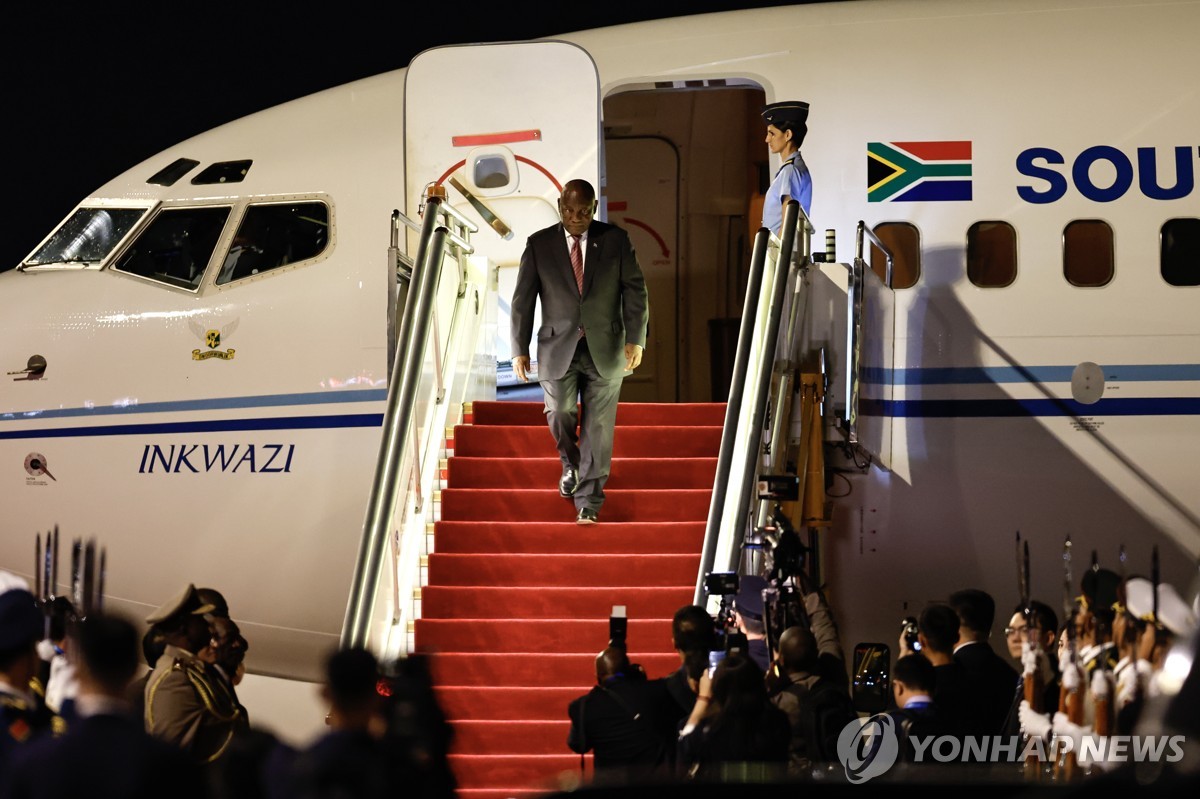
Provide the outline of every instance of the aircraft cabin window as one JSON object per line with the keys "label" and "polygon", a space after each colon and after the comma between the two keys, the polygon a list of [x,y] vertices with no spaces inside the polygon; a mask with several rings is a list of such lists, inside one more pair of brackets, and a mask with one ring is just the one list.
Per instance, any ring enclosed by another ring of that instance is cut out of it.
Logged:
{"label": "aircraft cabin window", "polygon": [[1200,286],[1200,218],[1175,218],[1167,221],[1162,227],[1160,235],[1160,268],[1163,279],[1169,284],[1175,286]]}
{"label": "aircraft cabin window", "polygon": [[24,262],[23,266],[37,266],[70,263],[85,265],[102,261],[145,214],[148,209],[140,208],[79,208],[71,216],[31,258]]}
{"label": "aircraft cabin window", "polygon": [[[920,235],[918,229],[910,223],[902,222],[884,222],[874,226],[873,230],[892,254],[893,262],[892,289],[911,288],[919,280],[921,268],[920,257]],[[870,255],[871,269],[886,283],[887,259],[881,251],[872,244]]]}
{"label": "aircraft cabin window", "polygon": [[251,205],[246,209],[215,283],[220,285],[313,258],[322,252],[328,245],[329,207],[323,202],[300,202]]}
{"label": "aircraft cabin window", "polygon": [[252,164],[252,160],[240,160],[238,161],[218,162],[207,167],[198,174],[191,180],[191,184],[196,185],[219,184],[240,182],[244,180],[247,173]]}
{"label": "aircraft cabin window", "polygon": [[181,178],[201,163],[192,159],[180,158],[175,161],[148,179],[146,183],[165,186],[172,186]]}
{"label": "aircraft cabin window", "polygon": [[500,156],[491,155],[475,157],[472,172],[472,179],[476,187],[485,189],[502,188],[508,186],[511,181],[507,160]]}
{"label": "aircraft cabin window", "polygon": [[231,210],[227,205],[201,207],[164,209],[151,221],[114,265],[114,269],[177,287],[193,290],[197,288],[216,246]]}
{"label": "aircraft cabin window", "polygon": [[972,284],[986,288],[1010,286],[1015,280],[1017,271],[1016,236],[1011,224],[1001,221],[980,221],[969,227],[967,235],[967,275]]}
{"label": "aircraft cabin window", "polygon": [[1113,231],[1109,224],[1101,220],[1074,220],[1067,225],[1063,234],[1063,261],[1064,275],[1070,284],[1079,287],[1100,287],[1108,284],[1114,276]]}

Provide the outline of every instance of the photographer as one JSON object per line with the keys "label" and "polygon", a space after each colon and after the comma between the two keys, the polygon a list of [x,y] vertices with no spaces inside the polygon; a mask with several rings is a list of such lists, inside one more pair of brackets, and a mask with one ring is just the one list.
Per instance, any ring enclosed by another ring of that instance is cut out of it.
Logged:
{"label": "photographer", "polygon": [[788,756],[790,725],[786,713],[770,702],[767,694],[763,672],[742,649],[733,649],[712,669],[701,674],[699,694],[692,713],[680,734],[677,752],[680,773],[688,777],[702,779],[719,779],[727,765],[752,763],[761,765],[768,770],[779,769],[775,776],[783,776]]}
{"label": "photographer", "polygon": [[610,645],[596,656],[596,685],[587,694],[572,701],[567,709],[571,724],[567,745],[581,756],[589,750],[594,752],[595,774],[611,779],[671,774],[678,707],[668,692],[665,680],[649,681],[639,665],[631,664],[623,647]]}
{"label": "photographer", "polygon": [[701,605],[686,605],[677,610],[672,621],[672,644],[680,659],[680,667],[664,679],[668,692],[676,704],[676,728],[682,727],[694,706],[701,674],[708,666],[710,652],[718,648],[718,636],[715,621]]}

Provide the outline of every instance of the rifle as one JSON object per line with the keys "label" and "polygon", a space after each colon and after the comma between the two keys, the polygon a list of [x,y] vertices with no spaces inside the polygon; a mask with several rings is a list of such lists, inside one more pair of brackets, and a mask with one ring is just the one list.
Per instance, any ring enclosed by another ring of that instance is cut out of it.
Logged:
{"label": "rifle", "polygon": [[[1108,736],[1111,732],[1113,721],[1113,695],[1115,691],[1115,683],[1109,671],[1107,656],[1101,648],[1091,683],[1093,702],[1093,732],[1099,736]],[[1106,614],[1097,614],[1093,608],[1093,616],[1096,632],[1096,644],[1099,646],[1111,639],[1111,629],[1104,619]],[[1092,572],[1099,572],[1098,553],[1093,549],[1092,556]]]}
{"label": "rifle", "polygon": [[[1064,615],[1067,644],[1060,660],[1061,686],[1058,710],[1073,724],[1083,725],[1083,698],[1082,671],[1078,663],[1077,632],[1075,624],[1076,604],[1073,595],[1073,584],[1071,568],[1071,542],[1069,534],[1065,541],[1063,553],[1064,571]],[[1056,780],[1071,782],[1079,776],[1076,752],[1068,751],[1056,763]]]}
{"label": "rifle", "polygon": [[[1023,548],[1019,530],[1016,534],[1018,581],[1019,593],[1023,616],[1026,622],[1025,639],[1022,643],[1022,675],[1023,697],[1033,711],[1043,714],[1042,699],[1044,684],[1040,668],[1041,648],[1037,632],[1034,627],[1035,619],[1031,605],[1030,586],[1030,565],[1028,541],[1024,541]],[[1039,758],[1032,751],[1026,758],[1024,764],[1024,775],[1027,780],[1036,781],[1041,773]]]}

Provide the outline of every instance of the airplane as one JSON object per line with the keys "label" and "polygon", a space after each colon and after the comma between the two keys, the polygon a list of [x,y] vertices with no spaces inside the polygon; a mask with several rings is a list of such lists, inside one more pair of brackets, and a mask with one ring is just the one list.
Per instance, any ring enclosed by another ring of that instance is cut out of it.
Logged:
{"label": "airplane", "polygon": [[[601,190],[600,216],[629,229],[648,279],[653,317],[645,364],[623,388],[622,402],[726,402],[764,189],[776,167],[763,142],[762,105],[795,98],[812,104],[803,154],[815,181],[805,271],[813,288],[797,341],[827,364],[820,427],[830,516],[820,535],[820,570],[847,641],[895,641],[901,619],[959,587],[984,587],[1003,604],[1014,597],[1013,533],[1033,548],[1032,592],[1054,605],[1063,591],[1063,538],[1111,567],[1126,546],[1132,571],[1149,572],[1151,549],[1162,551],[1163,578],[1193,596],[1200,545],[1200,498],[1192,478],[1200,464],[1200,332],[1193,306],[1200,275],[1195,31],[1200,2],[977,0],[850,0],[696,15],[570,32],[552,38],[430,48],[401,68],[259,111],[169,147],[91,191],[15,268],[0,274],[0,451],[7,513],[0,568],[33,578],[28,543],[50,527],[99,538],[108,553],[105,602],[141,618],[188,582],[221,588],[249,641],[248,670],[283,715],[302,702],[286,686],[317,681],[317,656],[354,629],[383,652],[406,652],[443,429],[461,420],[463,403],[504,397],[510,387],[506,308],[526,235],[557,220],[555,202],[564,181],[582,176]],[[755,531],[744,513],[722,522],[723,545],[707,544],[706,569],[736,569],[741,537]],[[856,276],[871,292],[856,356],[848,298]],[[430,257],[432,218],[444,221],[451,243]],[[417,287],[423,265],[442,262],[442,283]]]}

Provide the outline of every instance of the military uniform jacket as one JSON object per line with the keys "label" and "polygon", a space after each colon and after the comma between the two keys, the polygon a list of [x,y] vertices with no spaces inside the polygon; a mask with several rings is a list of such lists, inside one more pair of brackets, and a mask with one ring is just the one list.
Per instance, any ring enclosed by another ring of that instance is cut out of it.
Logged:
{"label": "military uniform jacket", "polygon": [[229,688],[193,654],[169,644],[147,680],[145,691],[145,716],[146,730],[153,735],[176,745],[187,752],[198,763],[212,762],[222,755],[236,731],[244,726],[242,714]]}
{"label": "military uniform jacket", "polygon": [[56,717],[44,704],[36,701],[36,696],[28,697],[0,688],[0,774],[5,770],[3,765],[16,749],[40,737],[60,733],[54,724]]}

